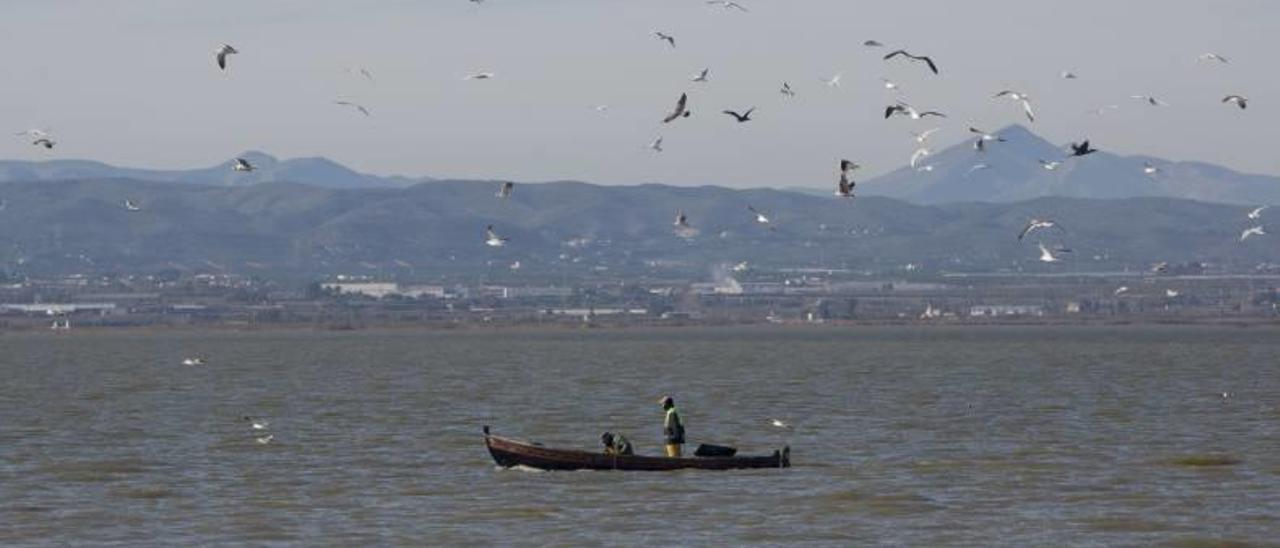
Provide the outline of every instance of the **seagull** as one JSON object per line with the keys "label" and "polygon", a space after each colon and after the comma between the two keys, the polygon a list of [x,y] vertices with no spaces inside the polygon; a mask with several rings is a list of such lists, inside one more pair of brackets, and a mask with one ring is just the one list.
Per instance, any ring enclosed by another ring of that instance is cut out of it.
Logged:
{"label": "seagull", "polygon": [[928,164],[923,166],[916,170],[916,171],[921,172],[931,172],[934,170],[935,166],[931,164]]}
{"label": "seagull", "polygon": [[56,142],[47,137],[41,137],[32,141],[32,145],[41,146],[49,150],[53,149],[56,144]]}
{"label": "seagull", "polygon": [[604,114],[608,112],[610,107],[606,104],[596,105],[593,109],[600,113]]}
{"label": "seagull", "polygon": [[1122,286],[1113,291],[1113,295],[1120,295],[1129,291],[1129,287],[1125,286]]}
{"label": "seagull", "polygon": [[186,358],[182,361],[182,365],[189,366],[195,366],[204,365],[204,359],[197,357],[191,358]]}
{"label": "seagull", "polygon": [[1251,236],[1256,235],[1265,235],[1266,233],[1263,226],[1254,226],[1256,227],[1249,228],[1243,231],[1240,237],[1241,243]]}
{"label": "seagull", "polygon": [[675,220],[672,225],[679,229],[688,229],[691,227],[688,223],[686,214],[682,210],[678,210]]}
{"label": "seagull", "polygon": [[221,70],[226,70],[226,64],[227,56],[231,54],[238,54],[239,52],[233,46],[223,43],[215,51],[215,56],[217,64]]}
{"label": "seagull", "polygon": [[1165,293],[1168,298],[1175,298],[1179,296],[1181,292],[1171,289],[1166,289]]}
{"label": "seagull", "polygon": [[488,225],[486,228],[486,239],[485,241],[486,245],[493,247],[502,247],[508,242],[508,238],[499,237],[494,230],[492,225]]}
{"label": "seagull", "polygon": [[1043,243],[1038,244],[1041,255],[1038,260],[1042,262],[1050,263],[1062,261],[1058,257],[1054,256],[1050,250],[1043,245]]}
{"label": "seagull", "polygon": [[1149,162],[1144,162],[1143,171],[1144,175],[1153,176],[1158,175],[1160,171],[1158,167],[1152,164],[1148,161]]}
{"label": "seagull", "polygon": [[1061,161],[1049,161],[1042,159],[1038,159],[1038,161],[1044,169],[1048,171],[1052,171],[1056,169],[1061,165]]}
{"label": "seagull", "polygon": [[660,136],[653,141],[648,147],[650,149],[656,152],[662,152],[663,150],[662,146],[663,142],[663,137]]}
{"label": "seagull", "polygon": [[792,429],[793,427],[789,424],[781,420],[775,418],[770,420],[770,424],[775,427],[782,429]]}
{"label": "seagull", "polygon": [[1153,96],[1143,95],[1131,95],[1131,98],[1141,100],[1147,103],[1151,106],[1169,106],[1169,104]]}
{"label": "seagull", "polygon": [[840,82],[843,74],[842,72],[835,75],[828,79],[821,80],[830,87],[840,87]]}
{"label": "seagull", "polygon": [[1248,98],[1240,95],[1228,95],[1222,99],[1222,103],[1232,103],[1236,104],[1239,108],[1243,110],[1247,108]]}
{"label": "seagull", "polygon": [[734,265],[731,269],[735,272],[743,272],[749,270],[749,264],[745,260]]}
{"label": "seagull", "polygon": [[965,175],[965,179],[974,172],[982,170],[990,169],[990,165],[985,163],[978,163],[971,166]]}
{"label": "seagull", "polygon": [[666,41],[672,48],[676,47],[674,36],[658,31],[653,31],[653,35],[658,39],[662,41]]}
{"label": "seagull", "polygon": [[931,152],[927,147],[920,147],[912,153],[909,164],[912,169],[916,169],[919,161],[929,156]]}
{"label": "seagull", "polygon": [[692,82],[704,83],[709,81],[709,68],[704,68],[700,73],[691,78]]}
{"label": "seagull", "polygon": [[140,211],[141,207],[130,200],[126,198],[123,203],[124,207],[129,211],[133,212]]}
{"label": "seagull", "polygon": [[1016,102],[1020,102],[1026,115],[1030,122],[1035,122],[1035,115],[1030,103],[1030,98],[1027,94],[1011,90],[1002,90],[994,95],[993,98],[1007,97]]}
{"label": "seagull", "polygon": [[899,56],[903,56],[912,61],[921,62],[925,62],[931,71],[935,74],[939,73],[937,66],[931,58],[927,56],[920,56],[914,55],[904,50],[897,50],[884,56],[884,60],[889,60]]}
{"label": "seagull", "polygon": [[932,128],[922,132],[916,133],[917,132],[912,132],[913,137],[917,143],[922,144],[926,143],[931,135],[939,130],[941,128]]}
{"label": "seagull", "polygon": [[755,110],[755,106],[740,114],[731,110],[726,110],[722,111],[723,113],[731,116],[735,118],[738,123],[744,123],[750,121],[752,112]]}
{"label": "seagull", "polygon": [[253,172],[256,168],[249,162],[245,159],[240,157],[234,159],[232,169],[237,172]]}
{"label": "seagull", "polygon": [[1045,219],[1031,219],[1016,238],[1020,241],[1028,234],[1035,230],[1045,228],[1057,228],[1065,233],[1065,231],[1056,221]]}
{"label": "seagull", "polygon": [[367,117],[371,115],[370,111],[365,107],[359,104],[348,101],[342,100],[335,100],[333,104],[350,107],[358,111]]}
{"label": "seagull", "polygon": [[985,152],[985,143],[989,141],[1000,142],[1006,142],[1006,139],[997,135],[988,133],[982,130],[970,126],[969,131],[972,133],[980,135],[974,144],[975,149],[980,152]]}
{"label": "seagull", "polygon": [[509,181],[501,184],[499,189],[495,196],[504,199],[508,198],[512,195],[514,188],[514,183]]}
{"label": "seagull", "polygon": [[488,72],[482,71],[483,72],[478,72],[465,76],[462,80],[485,80],[495,78],[496,74],[492,72]]}
{"label": "seagull", "polygon": [[353,75],[359,74],[369,81],[372,82],[374,79],[372,74],[367,68],[363,67],[355,67],[353,68],[348,68],[347,72]]}
{"label": "seagull", "polygon": [[1097,152],[1097,149],[1091,147],[1089,142],[1087,139],[1080,143],[1071,143],[1070,146],[1072,150],[1071,157],[1078,157],[1083,156]]}
{"label": "seagull", "polygon": [[787,97],[795,97],[796,94],[791,87],[788,82],[784,81],[779,91],[783,95]]}
{"label": "seagull", "polygon": [[732,9],[736,9],[742,12],[749,12],[746,8],[736,2],[729,0],[707,0],[705,4],[712,5],[718,5],[727,10]]}
{"label": "seagull", "polygon": [[248,422],[253,430],[266,430],[269,425],[268,421],[263,420],[249,416],[244,416],[241,420]]}
{"label": "seagull", "polygon": [[1229,63],[1228,59],[1220,55],[1215,53],[1209,52],[1210,53],[1205,53],[1198,56],[1198,61],[1217,61],[1223,64],[1227,64]]}
{"label": "seagull", "polygon": [[508,268],[513,271],[515,271],[519,270],[522,266],[520,261],[518,260],[517,260],[510,264]]}
{"label": "seagull", "polygon": [[1157,263],[1152,266],[1151,272],[1159,274],[1167,273],[1169,268],[1168,262],[1164,261]]}
{"label": "seagull", "polygon": [[862,167],[857,164],[843,158],[840,163],[840,176],[836,193],[836,196],[841,197],[850,198],[854,197],[853,192],[856,182],[849,178],[848,173]]}
{"label": "seagull", "polygon": [[687,108],[687,93],[682,93],[677,102],[675,109],[663,119],[663,123],[668,123],[682,117],[688,117],[692,114]]}
{"label": "seagull", "polygon": [[1063,70],[1060,74],[1062,79],[1077,79],[1077,75],[1071,71],[1067,70]]}
{"label": "seagull", "polygon": [[769,220],[768,216],[766,216],[754,207],[746,206],[748,210],[755,214],[755,222],[766,225],[773,222]]}
{"label": "seagull", "polygon": [[1250,211],[1247,215],[1248,218],[1252,220],[1256,220],[1261,217],[1261,213],[1270,206],[1261,206]]}
{"label": "seagull", "polygon": [[259,444],[265,445],[270,443],[274,440],[274,436],[272,434],[268,434],[265,436],[256,437],[255,441]]}
{"label": "seagull", "polygon": [[893,91],[898,90],[899,86],[898,84],[890,80],[885,78],[880,78],[883,83],[883,87],[888,90]]}
{"label": "seagull", "polygon": [[946,115],[937,111],[927,111],[921,112],[905,102],[900,101],[896,104],[887,106],[883,117],[887,119],[895,115],[904,115],[914,120],[918,120],[929,116],[946,117]]}

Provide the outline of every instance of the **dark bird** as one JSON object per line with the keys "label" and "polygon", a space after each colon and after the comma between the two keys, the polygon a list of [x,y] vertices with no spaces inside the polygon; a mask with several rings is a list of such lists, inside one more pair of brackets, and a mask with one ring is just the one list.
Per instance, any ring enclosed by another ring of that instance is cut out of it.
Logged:
{"label": "dark bird", "polygon": [[504,198],[508,198],[512,195],[514,188],[514,182],[503,182],[496,194],[496,197],[506,199]]}
{"label": "dark bird", "polygon": [[946,117],[946,115],[937,111],[919,111],[910,105],[900,101],[896,104],[887,106],[884,113],[884,118],[887,119],[894,115],[904,115],[916,120],[929,116]]}
{"label": "dark bird", "polygon": [[243,158],[235,158],[234,163],[232,167],[234,171],[239,172],[250,172],[256,169],[250,162]]}
{"label": "dark bird", "polygon": [[1222,99],[1222,103],[1232,103],[1236,104],[1239,108],[1243,110],[1247,108],[1248,98],[1238,95],[1228,95]]}
{"label": "dark bird", "polygon": [[672,48],[676,47],[674,36],[658,31],[654,31],[653,34],[659,40],[667,42]]}
{"label": "dark bird", "polygon": [[1070,146],[1072,150],[1071,157],[1078,157],[1087,155],[1098,151],[1096,149],[1091,147],[1088,140],[1085,140],[1080,143],[1071,143]]}
{"label": "dark bird", "polygon": [[918,62],[925,62],[934,74],[938,74],[939,70],[933,60],[927,56],[920,56],[914,55],[904,50],[897,50],[884,56],[884,60],[889,60],[899,56],[903,56],[910,60]]}
{"label": "dark bird", "polygon": [[969,131],[979,135],[978,139],[975,141],[974,146],[978,152],[985,152],[985,143],[989,141],[1002,142],[1006,142],[1005,138],[994,135],[970,126]]}
{"label": "dark bird", "polygon": [[883,47],[884,44],[876,40],[867,40],[862,43],[866,47]]}
{"label": "dark bird", "polygon": [[753,107],[741,114],[731,110],[726,110],[722,111],[723,113],[731,116],[735,118],[739,123],[743,123],[747,122],[751,120],[751,115],[755,109],[755,107]]}
{"label": "dark bird", "polygon": [[849,173],[854,170],[859,169],[861,166],[853,162],[843,158],[840,163],[840,176],[836,193],[837,197],[853,198],[853,190],[857,183],[849,177]]}
{"label": "dark bird", "polygon": [[663,123],[669,123],[681,117],[688,117],[691,115],[691,111],[687,109],[687,93],[682,93],[677,102],[675,109],[663,119]]}
{"label": "dark bird", "polygon": [[235,48],[227,44],[221,44],[215,51],[215,58],[217,64],[221,70],[226,70],[226,65],[227,55],[234,54],[240,53]]}

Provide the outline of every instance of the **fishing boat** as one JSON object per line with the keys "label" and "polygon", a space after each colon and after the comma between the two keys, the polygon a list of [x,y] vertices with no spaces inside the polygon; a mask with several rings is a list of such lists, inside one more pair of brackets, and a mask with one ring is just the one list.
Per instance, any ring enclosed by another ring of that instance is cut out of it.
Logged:
{"label": "fishing boat", "polygon": [[489,426],[483,428],[486,447],[497,464],[506,468],[521,466],[544,470],[606,470],[667,471],[683,469],[717,470],[790,467],[790,454],[789,445],[766,456],[735,456],[677,457],[630,455],[609,455],[579,450],[549,448],[537,443],[512,439],[491,434]]}

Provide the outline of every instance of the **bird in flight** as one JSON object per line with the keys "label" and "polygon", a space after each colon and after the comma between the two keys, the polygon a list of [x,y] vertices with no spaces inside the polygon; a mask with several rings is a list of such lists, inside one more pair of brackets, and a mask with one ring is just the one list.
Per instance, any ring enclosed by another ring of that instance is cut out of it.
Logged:
{"label": "bird in flight", "polygon": [[895,105],[891,105],[887,106],[884,112],[884,118],[887,119],[895,115],[904,115],[914,120],[918,120],[930,116],[941,117],[946,118],[945,114],[938,111],[919,111],[912,106],[899,100]]}
{"label": "bird in flight", "polygon": [[738,112],[731,110],[725,110],[721,112],[728,115],[729,115],[735,118],[738,123],[743,123],[747,122],[751,120],[751,115],[755,109],[755,107],[751,107],[751,108],[740,114]]}
{"label": "bird in flight", "polygon": [[1160,171],[1158,167],[1148,161],[1144,162],[1143,171],[1144,174],[1150,176],[1154,176],[1158,175]]}
{"label": "bird in flight", "polygon": [[1049,161],[1042,159],[1038,159],[1038,161],[1044,169],[1048,171],[1052,171],[1056,169],[1061,165],[1061,161]]}
{"label": "bird in flight", "polygon": [[1042,262],[1050,263],[1059,262],[1062,260],[1057,257],[1047,248],[1042,244],[1044,243],[1039,243],[1038,246],[1041,254],[1038,260]]}
{"label": "bird in flight", "polygon": [[792,429],[793,427],[789,424],[781,420],[775,418],[770,420],[770,425],[771,425],[777,428],[784,429]]}
{"label": "bird in flight", "polygon": [[830,78],[821,80],[830,87],[839,88],[843,73],[842,72],[836,74]]}
{"label": "bird in flight", "polygon": [[1222,99],[1222,103],[1232,103],[1236,105],[1243,110],[1247,108],[1248,98],[1240,95],[1228,95]]}
{"label": "bird in flight", "polygon": [[485,244],[491,247],[502,247],[508,242],[508,238],[499,237],[497,233],[494,230],[493,225],[487,225],[485,233],[486,237]]}
{"label": "bird in flight", "polygon": [[1252,220],[1260,219],[1261,215],[1264,210],[1268,209],[1269,206],[1262,206],[1254,209],[1247,214],[1247,217]]}
{"label": "bird in flight", "polygon": [[896,91],[900,88],[898,84],[886,78],[881,78],[882,84],[883,82],[883,87],[887,90]]}
{"label": "bird in flight", "polygon": [[182,365],[191,366],[197,366],[204,365],[205,361],[199,357],[189,357],[182,360]]}
{"label": "bird in flight", "polygon": [[704,68],[700,73],[691,78],[691,82],[704,83],[709,82],[709,68]]}
{"label": "bird in flight", "polygon": [[863,42],[863,46],[871,48],[884,47],[884,44],[878,41],[874,40],[867,40]]}
{"label": "bird in flight", "polygon": [[850,172],[861,167],[857,164],[846,159],[842,159],[840,163],[840,176],[836,193],[837,197],[853,198],[853,190],[857,183],[848,176]]}
{"label": "bird in flight", "polygon": [[712,5],[718,5],[727,10],[736,9],[742,12],[748,12],[749,10],[740,4],[730,0],[707,0],[705,4]]}
{"label": "bird in flight", "polygon": [[767,225],[771,225],[771,219],[762,212],[756,209],[752,206],[748,205],[747,208],[749,211],[755,215],[755,221],[759,224],[769,226]]}
{"label": "bird in flight", "polygon": [[227,66],[227,56],[233,54],[238,54],[239,52],[233,46],[223,43],[215,51],[215,57],[217,65],[220,69],[225,71]]}
{"label": "bird in flight", "polygon": [[671,48],[675,48],[676,46],[675,40],[674,36],[658,31],[652,31],[654,36],[661,41],[667,42]]}
{"label": "bird in flight", "polygon": [[1240,240],[1242,242],[1252,236],[1257,235],[1265,235],[1266,233],[1263,226],[1257,226],[1248,228],[1241,233]]}
{"label": "bird in flight", "polygon": [[1199,55],[1197,60],[1204,61],[1216,61],[1223,64],[1228,64],[1230,60],[1216,53],[1209,52]]}
{"label": "bird in flight", "polygon": [[496,74],[492,72],[483,71],[474,73],[468,75],[463,78],[465,80],[485,80],[494,78]]}
{"label": "bird in flight", "polygon": [[1020,241],[1028,234],[1038,229],[1052,228],[1056,228],[1065,232],[1065,230],[1055,221],[1047,219],[1031,219],[1028,223],[1018,235],[1017,238]]}
{"label": "bird in flight", "polygon": [[682,210],[678,210],[675,220],[672,225],[679,229],[686,229],[690,228],[687,218],[686,214]]}
{"label": "bird in flight", "polygon": [[990,169],[991,165],[984,163],[977,163],[970,167],[968,171],[966,172],[964,177],[967,178],[973,173],[977,171],[985,170]]}
{"label": "bird in flight", "polygon": [[509,181],[501,184],[499,189],[495,196],[499,198],[504,199],[508,198],[512,195],[514,188],[514,183]]}
{"label": "bird in flight", "polygon": [[939,71],[934,61],[930,57],[914,55],[904,50],[896,50],[884,56],[884,60],[889,60],[901,56],[915,62],[924,62],[935,75],[939,73]]}
{"label": "bird in flight", "polygon": [[1145,95],[1131,95],[1130,98],[1140,100],[1151,106],[1168,106],[1170,104],[1153,96]]}
{"label": "bird in flight", "polygon": [[929,156],[931,152],[928,148],[920,147],[913,152],[910,158],[909,164],[912,169],[916,169],[919,161]]}
{"label": "bird in flight", "polygon": [[669,123],[681,117],[688,117],[691,115],[691,111],[687,109],[687,93],[683,93],[678,100],[674,110],[663,119],[663,123]]}
{"label": "bird in flight", "polygon": [[918,144],[922,144],[926,143],[932,134],[940,130],[940,128],[932,128],[921,132],[912,132],[913,137]]}
{"label": "bird in flight", "polygon": [[787,97],[795,97],[796,94],[791,87],[788,82],[784,81],[779,91],[783,95]]}
{"label": "bird in flight", "polygon": [[123,203],[124,206],[127,211],[135,212],[141,210],[141,207],[129,199],[125,199]]}
{"label": "bird in flight", "polygon": [[334,103],[335,104],[352,108],[359,112],[367,117],[371,116],[371,112],[367,108],[362,105],[352,102],[344,100],[335,100]]}
{"label": "bird in flight", "polygon": [[1030,122],[1035,122],[1035,115],[1031,105],[1030,98],[1027,94],[1011,90],[1002,90],[994,95],[993,98],[1006,97],[1016,102],[1021,103],[1024,113]]}
{"label": "bird in flight", "polygon": [[1073,72],[1068,70],[1061,71],[1060,76],[1063,79],[1078,79],[1077,75]]}
{"label": "bird in flight", "polygon": [[32,141],[32,145],[44,147],[46,149],[53,149],[57,142],[48,137],[39,137]]}
{"label": "bird in flight", "polygon": [[663,152],[663,137],[659,136],[647,147],[656,152]]}
{"label": "bird in flight", "polygon": [[255,170],[256,168],[249,162],[245,159],[239,157],[234,159],[232,169],[237,172],[250,172]]}
{"label": "bird in flight", "polygon": [[1006,139],[997,135],[988,133],[973,127],[969,127],[969,132],[979,135],[974,144],[975,149],[979,152],[985,152],[986,142],[1006,142]]}
{"label": "bird in flight", "polygon": [[1091,147],[1089,141],[1087,139],[1080,143],[1070,143],[1070,147],[1072,150],[1070,157],[1080,157],[1097,152],[1097,149]]}

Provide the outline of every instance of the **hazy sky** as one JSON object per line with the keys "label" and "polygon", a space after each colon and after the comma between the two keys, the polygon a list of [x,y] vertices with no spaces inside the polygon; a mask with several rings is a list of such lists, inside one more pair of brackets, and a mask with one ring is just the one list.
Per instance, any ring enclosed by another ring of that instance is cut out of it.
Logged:
{"label": "hazy sky", "polygon": [[[750,14],[709,6],[701,0],[487,0],[478,6],[466,0],[218,0],[6,0],[0,30],[6,45],[0,118],[10,133],[32,127],[53,129],[60,146],[48,154],[13,136],[0,142],[0,158],[88,158],[127,166],[167,168],[210,166],[251,148],[283,157],[325,156],[369,173],[530,181],[574,179],[603,183],[719,184],[729,186],[831,186],[837,159],[852,158],[868,167],[862,178],[904,165],[914,145],[908,132],[938,124],[880,117],[895,95],[880,86],[881,76],[896,80],[906,101],[949,113],[935,147],[957,142],[971,123],[992,130],[1023,119],[1016,105],[989,97],[1006,86],[1031,93],[1041,117],[1031,128],[1055,143],[1087,137],[1103,150],[1219,163],[1243,171],[1280,174],[1277,129],[1280,77],[1271,58],[1280,48],[1280,1],[969,1],[740,0]],[[881,61],[884,51],[862,47],[867,38],[935,57],[943,74],[930,76],[923,65]],[[693,117],[664,126],[660,120],[681,92],[690,91]],[[211,52],[224,41],[240,49],[225,74],[216,69]],[[740,126],[719,111],[758,106],[757,120]],[[332,104],[338,97],[366,104],[373,112],[371,119]],[[1229,92],[1252,98],[1247,113],[1218,102]],[[1173,106],[1151,109],[1128,96],[1153,93]],[[1208,50],[1228,57],[1227,66],[1196,61]],[[498,74],[492,81],[463,81],[463,75],[481,70]],[[657,29],[676,35],[674,51],[650,34]],[[343,70],[362,66],[374,72],[372,84]],[[710,84],[688,82],[703,66],[712,68]],[[843,71],[843,87],[831,89],[819,80]],[[789,101],[777,92],[784,79],[800,94]],[[1122,107],[1101,117],[1084,112],[1110,103]],[[645,147],[661,134],[667,151],[658,155]],[[1063,68],[1077,72],[1079,80],[1060,80]]]}

